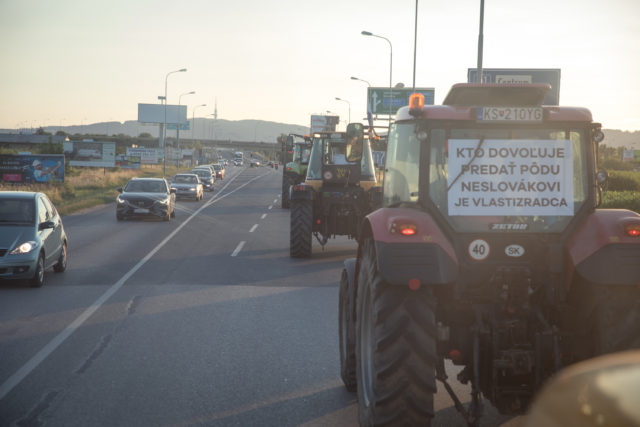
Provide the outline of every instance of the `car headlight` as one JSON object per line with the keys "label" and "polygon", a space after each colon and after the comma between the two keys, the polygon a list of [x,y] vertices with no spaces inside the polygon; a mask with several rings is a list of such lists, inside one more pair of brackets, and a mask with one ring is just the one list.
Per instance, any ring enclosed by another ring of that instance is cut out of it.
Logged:
{"label": "car headlight", "polygon": [[117,203],[120,204],[124,204],[125,202],[124,198],[123,200],[119,195],[117,198]]}
{"label": "car headlight", "polygon": [[169,202],[169,198],[164,198],[166,199],[159,199],[158,202],[162,204],[168,204]]}
{"label": "car headlight", "polygon": [[196,188],[192,188],[194,187],[190,188],[189,187],[189,191],[196,191]]}
{"label": "car headlight", "polygon": [[24,254],[28,253],[32,251],[38,247],[38,243],[34,241],[28,241],[30,242],[25,242],[19,245],[13,250],[9,254],[15,255],[20,254]]}

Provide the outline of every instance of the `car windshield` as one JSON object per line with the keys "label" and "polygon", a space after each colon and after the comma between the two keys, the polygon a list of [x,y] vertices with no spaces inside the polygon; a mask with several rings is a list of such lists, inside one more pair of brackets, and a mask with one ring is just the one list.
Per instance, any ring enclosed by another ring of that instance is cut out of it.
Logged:
{"label": "car windshield", "polygon": [[217,171],[221,170],[221,166],[219,165],[214,165],[214,169]]}
{"label": "car windshield", "polygon": [[163,181],[151,181],[135,180],[129,182],[125,188],[125,192],[137,192],[160,193],[167,193],[166,186]]}
{"label": "car windshield", "polygon": [[193,183],[197,183],[197,179],[195,176],[185,175],[176,175],[173,181],[176,183],[185,183],[189,184]]}
{"label": "car windshield", "polygon": [[8,223],[15,224],[33,224],[35,221],[35,216],[34,201],[26,199],[0,199],[0,224],[4,224]]}
{"label": "car windshield", "polygon": [[210,172],[209,172],[205,170],[194,170],[192,172],[202,178],[208,178],[211,176]]}
{"label": "car windshield", "polygon": [[[423,191],[438,210],[457,231],[473,232],[488,231],[503,231],[505,227],[518,227],[519,231],[540,232],[561,232],[586,201],[588,196],[587,169],[584,134],[581,129],[561,128],[546,129],[534,128],[434,128],[429,131],[427,141],[420,144],[415,135],[415,124],[404,123],[392,126],[387,153],[384,189],[384,204],[388,206],[417,203]],[[420,168],[421,160],[426,167]]]}

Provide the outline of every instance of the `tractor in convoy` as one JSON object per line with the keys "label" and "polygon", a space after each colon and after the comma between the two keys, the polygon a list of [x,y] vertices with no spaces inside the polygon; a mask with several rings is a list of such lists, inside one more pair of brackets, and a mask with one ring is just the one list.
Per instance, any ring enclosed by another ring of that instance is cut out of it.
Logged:
{"label": "tractor in convoy", "polygon": [[281,207],[287,209],[290,207],[289,191],[291,186],[303,182],[305,179],[310,156],[312,143],[310,137],[305,135],[290,134],[282,141],[282,160],[285,165],[283,172],[282,183]]}
{"label": "tractor in convoy", "polygon": [[[359,226],[357,258],[346,260],[340,283],[339,314],[341,376],[347,389],[357,392],[360,425],[431,425],[437,381],[443,386],[469,425],[479,426],[483,396],[504,414],[522,414],[543,383],[560,368],[594,356],[640,347],[640,214],[625,209],[598,209],[607,175],[597,169],[597,149],[604,135],[588,109],[541,105],[550,84],[464,84],[454,85],[441,106],[425,106],[419,94],[412,95],[409,106],[401,108],[389,130],[381,208],[369,214]],[[456,380],[471,385],[471,402],[466,408],[451,388],[445,369],[445,359],[462,368]]]}
{"label": "tractor in convoy", "polygon": [[359,226],[365,216],[380,204],[381,188],[377,184],[371,151],[368,141],[364,137],[364,125],[357,123],[348,124],[347,132],[320,132],[313,135],[311,152],[305,181],[290,187],[290,256],[296,258],[306,258],[312,255],[312,234],[323,247],[330,238],[341,235],[357,238],[360,230]]}

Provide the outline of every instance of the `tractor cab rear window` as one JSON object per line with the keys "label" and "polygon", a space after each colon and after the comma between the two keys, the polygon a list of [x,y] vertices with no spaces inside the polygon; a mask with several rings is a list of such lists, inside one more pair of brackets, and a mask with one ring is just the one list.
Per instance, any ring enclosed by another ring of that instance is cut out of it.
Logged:
{"label": "tractor cab rear window", "polygon": [[[309,167],[307,171],[307,179],[316,180],[322,180],[322,164],[349,164],[346,159],[345,155],[346,151],[346,142],[344,134],[340,133],[335,133],[318,138],[314,138],[314,140],[309,161]],[[364,144],[363,153],[360,163],[361,169],[361,180],[370,181],[375,181],[375,172],[371,150],[369,144]]]}
{"label": "tractor cab rear window", "polygon": [[[513,230],[531,232],[558,232],[563,230],[588,198],[587,161],[583,131],[579,129],[507,128],[435,128],[430,130],[426,141],[421,144],[416,140],[414,124],[400,124],[392,131],[387,156],[387,172],[390,176],[385,176],[385,204],[402,203],[416,203],[421,196],[430,200],[422,206],[434,206],[456,231],[477,232]],[[400,140],[400,134],[404,134],[404,144]]]}

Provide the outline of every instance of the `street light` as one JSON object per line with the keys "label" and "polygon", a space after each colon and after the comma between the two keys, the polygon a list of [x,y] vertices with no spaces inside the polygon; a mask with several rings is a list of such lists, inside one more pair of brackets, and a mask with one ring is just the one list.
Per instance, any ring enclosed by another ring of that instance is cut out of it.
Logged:
{"label": "street light", "polygon": [[[180,125],[179,122],[176,126],[176,149],[180,150],[179,149],[179,137]],[[186,92],[180,95],[179,97],[179,101],[178,105],[181,105],[181,100],[182,96],[194,94],[197,93],[194,91],[189,91],[191,92]]]}
{"label": "street light", "polygon": [[165,145],[166,133],[166,117],[167,95],[167,86],[168,76],[174,73],[183,72],[187,71],[186,67],[181,69],[177,70],[167,73],[165,77],[165,81],[164,110],[164,124],[162,133],[162,137],[161,146],[164,150],[163,171],[163,176],[167,175],[166,174],[166,149]]}
{"label": "street light", "polygon": [[371,84],[367,81],[363,79],[361,79],[357,77],[352,76],[351,79],[352,80],[354,80],[364,82],[370,87],[371,87]]}
{"label": "street light", "polygon": [[367,31],[362,31],[361,34],[365,36],[370,36],[380,38],[385,40],[389,43],[390,49],[390,80],[389,84],[390,92],[389,115],[390,115],[389,120],[391,120],[392,110],[393,99],[392,72],[392,63],[393,53],[392,44],[389,39],[385,37],[377,35]]}
{"label": "street light", "polygon": [[195,143],[194,130],[195,132],[195,112],[197,108],[202,107],[208,105],[206,104],[200,104],[202,105],[198,105],[193,108],[192,117],[192,126],[193,124],[192,133],[192,139]]}
{"label": "street light", "polygon": [[339,101],[342,101],[347,103],[349,108],[348,111],[349,111],[348,118],[348,123],[351,123],[350,116],[350,102],[344,99],[342,99],[338,97],[334,98]]}

